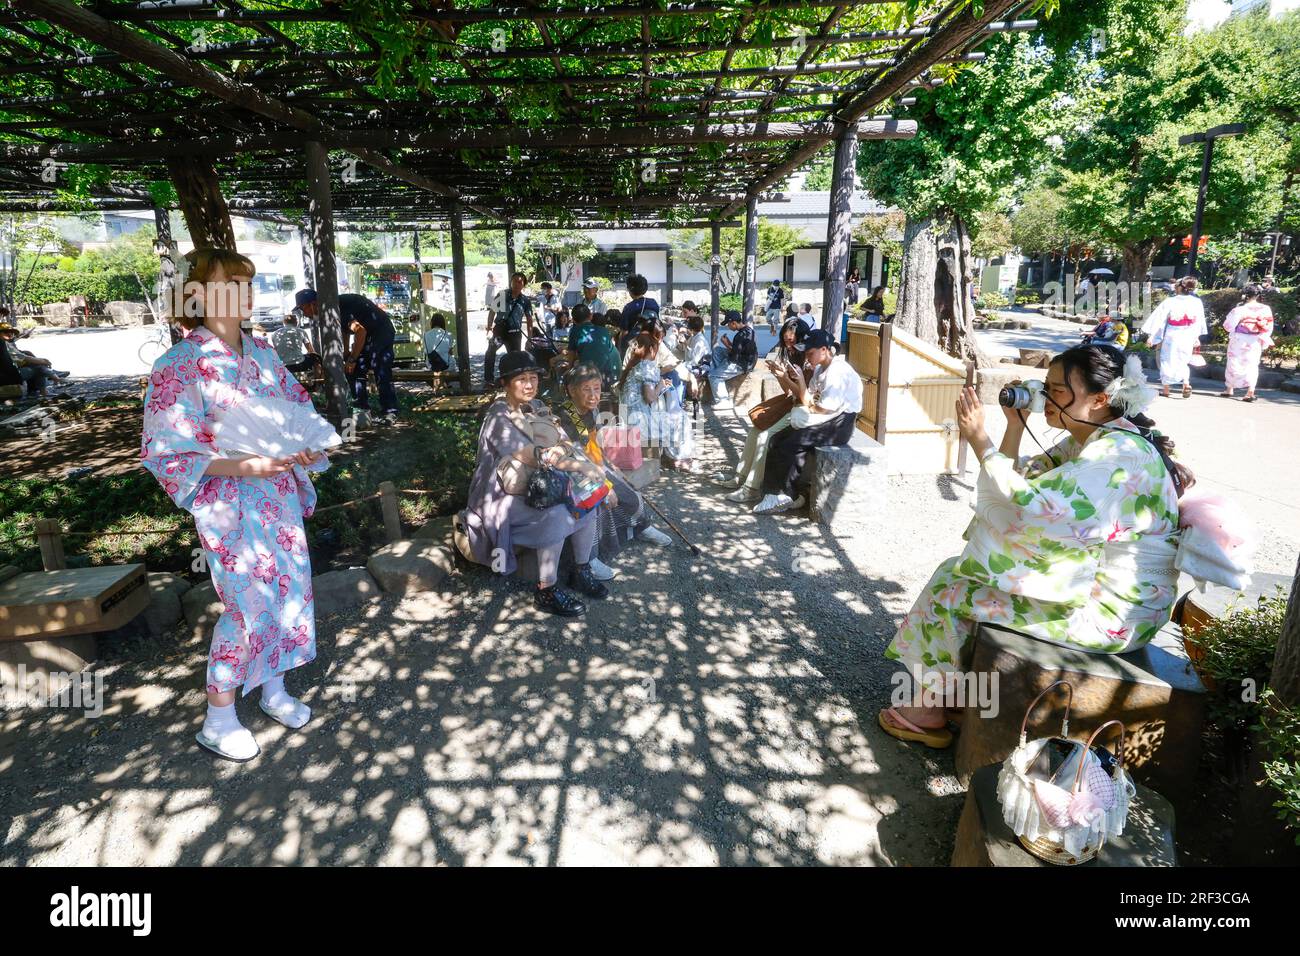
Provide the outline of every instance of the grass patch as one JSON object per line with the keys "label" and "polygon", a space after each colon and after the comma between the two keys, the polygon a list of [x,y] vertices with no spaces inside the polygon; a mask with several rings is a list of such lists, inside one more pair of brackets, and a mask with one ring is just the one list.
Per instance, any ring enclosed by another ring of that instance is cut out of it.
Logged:
{"label": "grass patch", "polygon": [[[191,515],[176,508],[152,476],[142,471],[121,475],[59,480],[44,478],[0,478],[0,562],[27,571],[41,569],[39,550],[33,538],[19,537],[37,517],[57,519],[68,534],[64,541],[69,567],[143,561],[151,570],[190,572],[192,549],[199,546]],[[401,395],[404,423],[387,430],[377,428],[364,434],[360,448],[337,457],[329,470],[314,477],[320,508],[373,494],[381,481],[391,481],[400,489],[416,489],[427,494],[401,496],[403,522],[418,526],[433,517],[454,512],[464,504],[475,460],[480,417],[473,415],[411,412],[424,397]],[[331,558],[343,551],[372,550],[385,542],[379,502],[375,500],[320,515],[306,521],[316,571],[329,570]],[[122,532],[157,528],[160,534],[123,536]]]}

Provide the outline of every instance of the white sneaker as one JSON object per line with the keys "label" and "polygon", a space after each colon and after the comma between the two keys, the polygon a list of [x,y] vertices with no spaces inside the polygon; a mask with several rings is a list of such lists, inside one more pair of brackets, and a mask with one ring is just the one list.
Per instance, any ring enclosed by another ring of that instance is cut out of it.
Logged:
{"label": "white sneaker", "polygon": [[796,510],[805,504],[805,500],[802,495],[794,500],[784,494],[770,495],[765,496],[753,510],[754,514],[770,514]]}
{"label": "white sneaker", "polygon": [[602,562],[597,558],[593,556],[590,560],[589,565],[593,577],[599,581],[607,581],[613,579],[618,572]]}
{"label": "white sneaker", "polygon": [[673,539],[668,535],[653,526],[648,526],[639,533],[637,537],[643,539],[660,546],[668,546],[672,544]]}
{"label": "white sneaker", "polygon": [[750,489],[742,487],[724,496],[726,501],[741,503],[749,501],[753,496]]}
{"label": "white sneaker", "polygon": [[196,736],[196,740],[204,747],[227,759],[239,762],[247,761],[259,755],[260,749],[253,736],[247,729],[241,726],[224,734],[219,735],[211,732],[205,723],[204,727]]}
{"label": "white sneaker", "polygon": [[714,474],[710,480],[724,487],[733,488],[739,487],[741,482],[740,478],[730,471],[719,471]]}

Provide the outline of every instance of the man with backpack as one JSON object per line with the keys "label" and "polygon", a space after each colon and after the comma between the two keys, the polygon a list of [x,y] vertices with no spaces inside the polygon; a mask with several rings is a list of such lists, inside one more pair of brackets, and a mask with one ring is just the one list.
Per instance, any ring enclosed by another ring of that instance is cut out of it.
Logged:
{"label": "man with backpack", "polygon": [[714,399],[714,408],[722,410],[733,408],[727,389],[726,382],[752,370],[757,360],[757,348],[753,331],[739,310],[728,310],[724,316],[729,333],[721,335],[706,368],[706,372]]}
{"label": "man with backpack", "polygon": [[511,278],[510,288],[499,293],[492,331],[484,361],[484,381],[486,387],[491,388],[495,382],[495,359],[499,346],[504,345],[507,352],[523,351],[524,331],[531,331],[534,324],[532,301],[524,294],[528,276],[521,272],[515,272]]}

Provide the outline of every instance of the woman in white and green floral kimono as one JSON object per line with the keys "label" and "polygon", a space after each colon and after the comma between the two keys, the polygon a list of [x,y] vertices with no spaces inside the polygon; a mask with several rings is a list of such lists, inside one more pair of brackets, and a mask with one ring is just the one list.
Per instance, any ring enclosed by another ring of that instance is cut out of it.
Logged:
{"label": "woman in white and green floral kimono", "polygon": [[[1107,344],[1090,344],[1070,349],[1053,359],[1046,380],[1044,413],[1050,427],[1067,429],[1069,436],[1045,454],[1018,460],[1026,413],[1003,407],[1008,429],[1000,448],[995,448],[984,428],[984,411],[973,389],[967,388],[956,405],[959,428],[981,460],[975,507],[962,554],[941,564],[922,592],[885,653],[919,679],[933,701],[951,700],[964,648],[979,622],[996,623],[1047,641],[1094,653],[1124,653],[1144,646],[1168,620],[1178,578],[1174,563],[1179,536],[1178,498],[1194,481],[1189,471],[1171,460],[1172,441],[1148,429],[1154,424],[1140,412],[1155,397],[1137,360]],[[942,706],[887,707],[879,715],[880,726],[895,737],[944,748],[952,742]]]}

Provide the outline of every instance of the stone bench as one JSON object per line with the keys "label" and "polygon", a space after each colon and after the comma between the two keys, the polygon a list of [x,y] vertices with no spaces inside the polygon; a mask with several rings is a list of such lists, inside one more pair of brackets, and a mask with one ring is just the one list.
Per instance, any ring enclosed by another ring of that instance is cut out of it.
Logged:
{"label": "stone bench", "polygon": [[884,515],[888,494],[888,450],[856,427],[848,445],[817,447],[808,458],[804,474],[810,517],[813,521],[831,527],[853,524],[868,524]]}
{"label": "stone bench", "polygon": [[[981,717],[976,707],[967,707],[954,754],[957,776],[965,784],[980,767],[1003,761],[1017,745],[1021,722],[1031,701],[1052,682],[1063,678],[1073,686],[1070,733],[1080,739],[1107,720],[1118,719],[1126,726],[1125,760],[1136,780],[1152,786],[1180,805],[1193,796],[1207,692],[1186,654],[1178,626],[1169,623],[1147,646],[1126,655],[1091,654],[1045,642],[998,626],[981,624],[975,638],[969,670],[976,674],[997,673],[997,716]],[[1030,715],[1029,738],[1059,733],[1064,698],[1056,695],[1054,707],[1044,700]]]}
{"label": "stone bench", "polygon": [[[981,767],[973,774],[958,827],[951,865],[957,867],[1050,867],[1054,866],[1030,854],[1005,822],[996,794],[999,765]],[[1138,784],[1136,796],[1131,803],[1124,833],[1109,840],[1100,848],[1095,859],[1080,865],[1090,867],[1172,867],[1177,865],[1175,842],[1175,814],[1172,805],[1158,793]]]}

